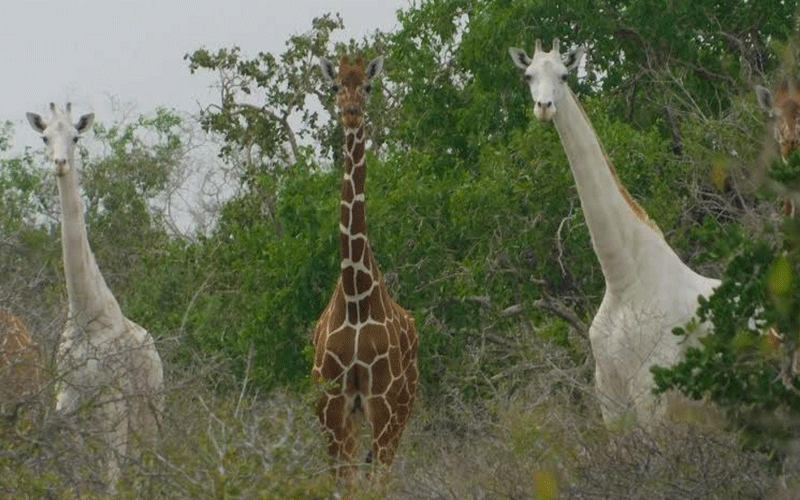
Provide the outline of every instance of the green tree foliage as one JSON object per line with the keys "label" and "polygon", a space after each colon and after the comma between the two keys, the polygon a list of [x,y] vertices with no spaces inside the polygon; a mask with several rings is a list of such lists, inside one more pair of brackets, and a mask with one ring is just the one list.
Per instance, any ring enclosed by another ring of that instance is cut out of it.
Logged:
{"label": "green tree foliage", "polygon": [[[333,34],[343,26],[336,15],[314,19],[310,32],[290,38],[282,55],[261,53],[252,59],[235,48],[214,50],[203,48],[187,56],[190,70],[218,72],[221,100],[203,109],[202,126],[222,137],[221,158],[239,171],[242,189],[224,208],[214,231],[187,249],[194,267],[183,297],[195,297],[181,321],[181,333],[204,352],[222,352],[235,358],[263,386],[293,382],[306,377],[308,335],[336,280],[338,252],[335,245],[341,134],[332,97],[317,73],[316,58],[359,52],[370,58],[379,52],[386,55],[386,71],[375,89],[367,120],[373,137],[367,182],[369,230],[381,270],[389,276],[397,301],[414,312],[422,335],[421,352],[425,388],[435,392],[494,333],[553,323],[548,331],[569,345],[568,324],[580,330],[596,309],[603,285],[561,144],[552,126],[533,121],[528,92],[506,52],[509,46],[531,47],[536,37],[548,44],[553,37],[588,48],[589,60],[571,86],[577,91],[625,185],[661,226],[670,242],[693,266],[715,274],[748,230],[739,221],[763,200],[741,187],[745,164],[757,156],[759,144],[751,132],[761,125],[752,108],[750,81],[777,65],[766,48],[768,39],[786,37],[792,6],[744,4],[729,10],[713,2],[662,5],[654,2],[557,3],[468,0],[427,1],[398,13],[399,29],[356,42],[332,45]],[[519,353],[484,366],[490,377],[519,361]],[[489,390],[483,381],[473,392]]]}
{"label": "green tree foliage", "polygon": [[330,124],[320,123],[319,110],[314,109],[312,96],[326,104],[325,111],[332,112],[332,101],[319,84],[317,57],[328,56],[326,52],[332,32],[343,27],[340,16],[327,15],[313,20],[311,30],[308,34],[292,36],[287,42],[287,50],[278,56],[260,51],[253,59],[243,55],[238,47],[213,51],[203,48],[185,56],[191,72],[202,71],[216,71],[220,80],[220,102],[208,106],[202,110],[200,120],[205,130],[220,134],[225,141],[221,149],[221,156],[227,161],[241,166],[244,183],[256,182],[255,177],[262,172],[277,175],[300,163],[309,150],[309,142],[317,145],[326,157],[338,142],[332,136]]}
{"label": "green tree foliage", "polygon": [[[274,209],[274,219],[253,217],[253,210],[258,211],[261,201],[256,194],[242,196],[228,203],[221,214],[218,230],[190,251],[196,260],[190,264],[195,270],[197,296],[183,321],[182,332],[188,347],[207,353],[215,353],[237,360],[234,366],[239,377],[250,376],[258,386],[269,387],[304,377],[308,370],[303,351],[308,343],[313,323],[322,309],[335,282],[338,252],[334,215],[337,204],[338,176],[304,169],[287,178]],[[281,234],[276,234],[275,224],[281,224]],[[245,373],[250,359],[250,373]]]}
{"label": "green tree foliage", "polygon": [[[35,157],[28,149],[20,154],[11,154],[11,141],[14,133],[11,124],[6,122],[0,130],[0,223],[0,307],[16,311],[29,309],[28,304],[41,304],[46,302],[39,293],[52,282],[50,273],[56,252],[49,248],[50,238],[48,231],[40,226],[47,219],[44,213],[47,202],[43,194],[43,179],[37,170]],[[41,310],[36,310],[33,315],[41,314]]]}
{"label": "green tree foliage", "polygon": [[124,297],[139,285],[133,277],[147,267],[150,253],[167,244],[168,233],[165,221],[157,217],[153,209],[157,198],[168,190],[185,153],[187,147],[182,138],[181,119],[174,113],[160,108],[152,117],[141,116],[129,123],[119,123],[107,127],[100,123],[95,126],[93,140],[101,144],[101,154],[96,156],[86,153],[83,162],[82,186],[86,202],[86,216],[91,244],[109,286],[117,293]]}
{"label": "green tree foliage", "polygon": [[[33,157],[27,152],[21,155],[0,159],[0,234],[8,235],[17,231],[23,227],[32,223],[30,219],[36,211],[36,199],[34,195],[40,182],[33,168]],[[11,122],[5,122],[0,129],[0,153],[6,153],[10,150],[13,131]]]}

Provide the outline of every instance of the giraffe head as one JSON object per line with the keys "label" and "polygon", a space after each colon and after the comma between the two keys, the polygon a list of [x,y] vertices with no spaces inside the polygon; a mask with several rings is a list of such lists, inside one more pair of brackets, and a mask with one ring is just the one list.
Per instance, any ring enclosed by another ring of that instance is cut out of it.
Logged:
{"label": "giraffe head", "polygon": [[512,59],[517,66],[525,71],[525,78],[530,88],[534,104],[534,114],[538,119],[546,121],[551,120],[557,112],[557,104],[564,95],[568,73],[577,68],[584,51],[582,47],[567,53],[563,60],[559,51],[559,41],[556,37],[553,41],[552,49],[549,53],[542,50],[540,40],[536,40],[534,54],[531,60],[523,49],[513,48],[508,49]]}
{"label": "giraffe head", "polygon": [[365,108],[369,100],[373,79],[380,74],[383,66],[383,56],[379,56],[368,63],[365,68],[363,60],[359,55],[352,64],[347,56],[343,56],[340,61],[338,73],[337,73],[332,62],[324,58],[320,58],[319,63],[323,76],[331,83],[331,87],[337,96],[337,101],[342,121],[346,128],[356,128],[362,125]]}
{"label": "giraffe head", "polygon": [[54,161],[55,173],[58,177],[65,175],[70,171],[69,159],[74,157],[74,150],[79,139],[85,131],[89,129],[94,119],[94,113],[82,115],[77,123],[73,124],[71,120],[71,103],[67,103],[64,111],[59,109],[51,101],[50,106],[52,117],[48,123],[38,114],[30,112],[26,114],[28,120],[34,130],[40,133],[44,142],[47,146],[48,152]]}
{"label": "giraffe head", "polygon": [[755,89],[757,100],[761,107],[766,110],[768,114],[773,120],[775,138],[779,143],[782,160],[786,162],[793,151],[800,150],[800,83],[784,81],[779,87],[774,97],[768,89],[757,85]]}

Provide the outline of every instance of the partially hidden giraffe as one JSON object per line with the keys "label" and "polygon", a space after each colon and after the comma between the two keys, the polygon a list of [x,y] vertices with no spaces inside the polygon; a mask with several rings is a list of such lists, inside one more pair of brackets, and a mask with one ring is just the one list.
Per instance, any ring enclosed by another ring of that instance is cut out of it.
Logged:
{"label": "partially hidden giraffe", "polygon": [[[774,96],[771,91],[764,87],[755,85],[755,93],[759,104],[773,121],[774,136],[779,146],[781,157],[784,163],[788,163],[789,156],[795,151],[800,150],[800,82],[784,80],[779,84]],[[791,200],[784,200],[784,215],[793,218],[796,214],[797,208]]]}
{"label": "partially hidden giraffe", "polygon": [[[755,90],[757,101],[773,122],[773,129],[774,137],[778,144],[782,161],[787,164],[791,154],[800,150],[800,82],[793,79],[784,79],[778,86],[775,95],[768,89],[759,85],[755,85]],[[788,380],[800,374],[800,349],[792,354],[790,367],[786,372],[789,378],[784,377],[784,382],[789,386]],[[795,217],[797,213],[797,207],[791,199],[784,199],[783,204],[783,214],[788,217]],[[775,344],[780,344],[783,340],[783,335],[772,327],[767,333]]]}
{"label": "partially hidden giraffe", "polygon": [[673,328],[686,325],[695,315],[699,296],[709,297],[721,281],[700,275],[685,265],[664,239],[661,232],[620,182],[616,173],[580,103],[567,84],[568,73],[578,66],[583,50],[579,48],[562,57],[559,50],[559,41],[555,38],[551,52],[543,51],[538,39],[532,59],[521,49],[509,48],[512,61],[523,70],[533,99],[535,116],[542,121],[553,120],[565,151],[575,181],[594,250],[602,269],[606,287],[603,299],[589,329],[590,342],[596,364],[595,382],[604,422],[608,425],[653,423],[690,410],[706,416],[704,404],[691,401],[675,392],[658,399],[653,394],[654,383],[650,368],[654,365],[670,366],[682,359],[690,343],[672,334]]}
{"label": "partially hidden giraffe", "polygon": [[418,381],[417,353],[418,339],[413,316],[393,301],[375,260],[366,232],[365,186],[366,176],[364,115],[373,80],[382,71],[383,57],[378,57],[365,66],[360,56],[352,64],[346,56],[341,59],[337,74],[331,61],[321,58],[319,64],[325,78],[330,81],[336,96],[345,137],[343,182],[340,207],[340,275],[331,299],[319,320],[313,334],[315,356],[312,377],[318,383],[328,381],[317,407],[318,416],[329,437],[329,452],[336,462],[335,470],[338,477],[349,477],[353,474],[360,440],[360,419],[364,416],[372,432],[371,450],[367,454],[366,462],[376,461],[387,466],[391,465],[414,402]]}
{"label": "partially hidden giraffe", "polygon": [[0,413],[4,416],[13,416],[25,402],[29,398],[37,394],[40,386],[40,382],[42,358],[40,348],[34,341],[21,319],[4,309],[0,309]]}
{"label": "partially hidden giraffe", "polygon": [[152,337],[145,329],[125,317],[115,297],[106,284],[89,245],[75,161],[76,144],[81,136],[92,125],[94,114],[84,114],[74,125],[71,120],[71,104],[63,112],[50,102],[52,118],[47,122],[37,113],[27,113],[27,118],[34,130],[41,134],[52,160],[60,197],[62,250],[69,305],[68,317],[59,343],[56,362],[57,378],[56,411],[67,417],[78,417],[88,432],[97,433],[103,441],[104,482],[108,492],[114,492],[120,476],[120,463],[124,458],[155,444],[164,403],[162,362]]}

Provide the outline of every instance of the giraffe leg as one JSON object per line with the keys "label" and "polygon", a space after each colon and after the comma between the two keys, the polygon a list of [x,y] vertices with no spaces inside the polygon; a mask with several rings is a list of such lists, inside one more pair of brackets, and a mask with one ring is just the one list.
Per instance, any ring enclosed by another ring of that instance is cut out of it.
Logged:
{"label": "giraffe leg", "polygon": [[352,404],[348,404],[348,398],[342,394],[337,395],[323,394],[320,399],[317,410],[321,424],[327,431],[329,438],[328,452],[335,461],[336,474],[337,478],[347,478],[352,476],[354,469],[352,465],[356,461],[357,438],[357,429],[353,413]]}
{"label": "giraffe leg", "polygon": [[126,458],[127,446],[128,422],[127,409],[124,398],[121,393],[115,392],[109,401],[102,403],[98,412],[99,422],[103,435],[103,444],[105,448],[103,452],[104,468],[104,479],[107,493],[112,496],[116,494],[117,487],[121,474],[121,462]]}
{"label": "giraffe leg", "polygon": [[369,398],[365,406],[366,414],[371,425],[373,434],[371,453],[373,461],[387,466],[391,466],[404,429],[410,415],[415,396],[418,377],[418,372],[414,358],[415,350],[411,350],[403,361],[405,368],[400,376],[392,377],[391,372],[383,373],[375,368],[372,375],[374,379],[387,378],[392,381],[382,394],[377,394]]}
{"label": "giraffe leg", "polygon": [[372,440],[371,453],[372,459],[376,462],[387,466],[391,466],[393,462],[395,453],[397,447],[403,430],[397,419],[396,408],[393,408],[388,398],[381,396],[374,396],[369,398],[368,404],[369,408],[369,418],[373,436]]}

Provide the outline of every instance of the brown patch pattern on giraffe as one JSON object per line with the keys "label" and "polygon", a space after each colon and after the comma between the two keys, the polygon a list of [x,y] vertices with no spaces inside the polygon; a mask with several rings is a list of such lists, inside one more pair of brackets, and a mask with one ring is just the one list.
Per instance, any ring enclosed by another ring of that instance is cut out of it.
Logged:
{"label": "brown patch pattern on giraffe", "polygon": [[800,149],[800,134],[798,118],[800,115],[800,83],[794,82],[790,83],[785,81],[779,85],[774,97],[774,113],[777,119],[775,121],[775,137],[779,144],[782,158],[786,161],[793,151]]}
{"label": "brown patch pattern on giraffe", "polygon": [[[775,139],[779,146],[780,154],[783,162],[787,163],[790,156],[793,152],[800,150],[800,82],[783,80],[779,85],[774,95],[767,89],[756,85],[756,93],[758,102],[768,113],[773,120],[773,130]],[[796,208],[794,203],[788,199],[783,202],[784,215],[792,217],[796,214]]]}
{"label": "brown patch pattern on giraffe", "polygon": [[345,165],[340,211],[341,273],[329,304],[318,321],[313,336],[315,356],[312,378],[317,382],[330,381],[328,387],[321,397],[317,409],[319,419],[329,436],[329,453],[337,462],[337,476],[350,476],[357,458],[360,431],[359,418],[365,417],[372,431],[372,446],[367,461],[372,457],[382,464],[391,465],[404,428],[411,412],[418,383],[417,353],[418,339],[413,317],[392,300],[374,259],[366,233],[365,182],[366,178],[365,143],[363,116],[371,79],[381,71],[382,57],[371,61],[366,69],[360,57],[352,65],[346,57],[341,60],[337,76],[329,62],[321,60],[322,71],[333,83],[345,132]]}
{"label": "brown patch pattern on giraffe", "polygon": [[4,414],[15,412],[18,406],[24,402],[26,398],[36,393],[39,388],[41,360],[41,353],[38,347],[34,342],[21,320],[7,311],[0,309],[0,410]]}

